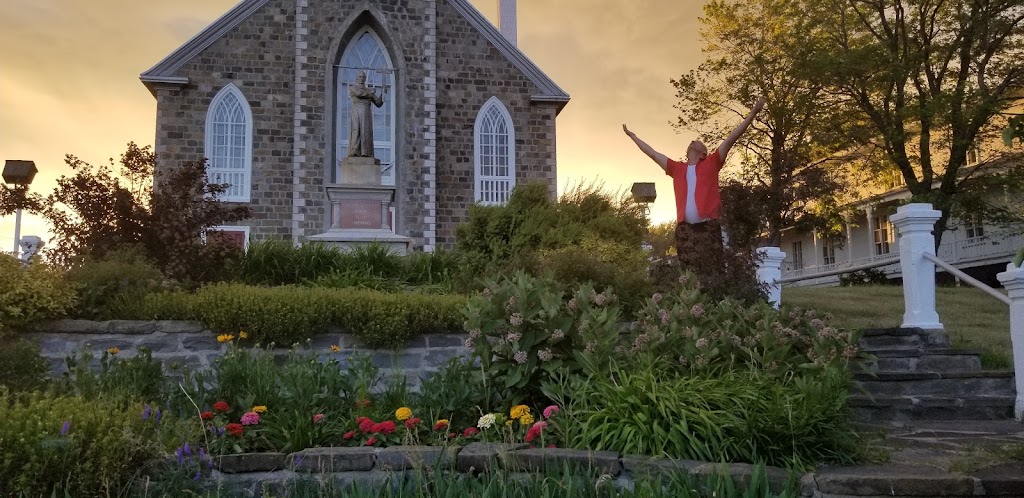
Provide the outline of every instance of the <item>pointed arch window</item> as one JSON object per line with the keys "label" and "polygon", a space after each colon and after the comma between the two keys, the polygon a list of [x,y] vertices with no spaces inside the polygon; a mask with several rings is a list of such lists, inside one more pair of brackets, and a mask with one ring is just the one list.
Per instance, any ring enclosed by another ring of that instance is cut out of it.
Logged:
{"label": "pointed arch window", "polygon": [[513,122],[507,109],[495,96],[483,105],[477,116],[474,133],[475,191],[475,202],[487,205],[499,205],[507,202],[515,185],[515,139]]}
{"label": "pointed arch window", "polygon": [[348,89],[350,84],[355,82],[357,73],[361,70],[367,74],[366,85],[371,88],[376,88],[379,94],[385,89],[383,106],[379,107],[371,106],[373,118],[374,157],[381,162],[381,181],[383,185],[395,185],[395,100],[394,68],[391,58],[379,36],[369,26],[358,31],[346,48],[336,69],[336,123],[335,152],[336,162],[334,176],[334,181],[339,182],[345,181],[340,176],[340,160],[346,157],[348,149],[351,105]]}
{"label": "pointed arch window", "polygon": [[206,119],[205,148],[205,155],[208,161],[207,168],[208,182],[230,185],[220,199],[229,202],[249,202],[251,198],[252,154],[252,136],[253,122],[251,110],[246,99],[235,85],[229,84],[220,91],[211,102]]}

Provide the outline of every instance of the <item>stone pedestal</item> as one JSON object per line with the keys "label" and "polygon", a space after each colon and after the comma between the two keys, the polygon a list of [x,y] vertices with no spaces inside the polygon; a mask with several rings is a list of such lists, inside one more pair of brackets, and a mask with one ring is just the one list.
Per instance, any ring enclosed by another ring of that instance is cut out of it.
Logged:
{"label": "stone pedestal", "polygon": [[342,184],[325,186],[331,207],[331,224],[328,232],[310,237],[310,241],[322,242],[346,250],[362,244],[378,243],[399,254],[409,253],[412,239],[395,234],[391,223],[390,210],[394,200],[395,188],[380,185],[380,161],[373,158],[357,157],[347,157],[341,161],[341,172]]}

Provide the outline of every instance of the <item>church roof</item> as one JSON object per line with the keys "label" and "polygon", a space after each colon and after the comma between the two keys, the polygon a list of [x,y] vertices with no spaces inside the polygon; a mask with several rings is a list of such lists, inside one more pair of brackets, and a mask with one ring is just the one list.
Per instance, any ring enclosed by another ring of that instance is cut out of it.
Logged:
{"label": "church roof", "polygon": [[[188,78],[176,75],[178,70],[265,5],[270,0],[243,0],[238,4],[157,64],[140,75],[141,81],[152,90],[155,84],[188,84]],[[445,0],[471,24],[515,66],[537,86],[540,92],[532,97],[533,101],[567,103],[571,97],[533,63],[521,50],[502,35],[497,28],[466,0]]]}

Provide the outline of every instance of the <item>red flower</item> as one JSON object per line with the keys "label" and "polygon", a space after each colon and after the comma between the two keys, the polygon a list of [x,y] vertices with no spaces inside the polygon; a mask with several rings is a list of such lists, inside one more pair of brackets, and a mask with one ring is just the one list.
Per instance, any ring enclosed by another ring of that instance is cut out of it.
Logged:
{"label": "red flower", "polygon": [[446,430],[449,426],[448,422],[444,421],[438,421],[433,428],[436,431]]}
{"label": "red flower", "polygon": [[348,432],[343,435],[343,439],[347,440],[352,439],[355,435],[355,431],[352,431]]}
{"label": "red flower", "polygon": [[456,433],[452,432],[447,435],[448,438],[454,438],[459,436]]}
{"label": "red flower", "polygon": [[479,433],[479,432],[480,431],[473,427],[468,427],[470,428],[466,428],[463,434],[463,437],[471,437]]}
{"label": "red flower", "polygon": [[318,423],[320,422],[325,418],[325,414],[320,413],[313,415],[313,421],[314,423]]}
{"label": "red flower", "polygon": [[201,419],[204,420],[210,420],[214,418],[214,413],[210,411],[205,411],[200,414]]}
{"label": "red flower", "polygon": [[549,448],[556,448],[558,447],[554,444],[550,444],[546,447]]}
{"label": "red flower", "polygon": [[413,429],[419,424],[421,420],[417,417],[413,417],[406,420],[405,421],[405,425],[407,429]]}
{"label": "red flower", "polygon": [[396,424],[391,421],[386,421],[378,424],[374,424],[370,432],[373,433],[381,433],[386,435],[394,432],[396,428]]}
{"label": "red flower", "polygon": [[367,433],[375,432],[374,427],[375,429],[376,425],[370,418],[360,417],[363,419],[360,421],[357,420],[359,425],[359,428],[362,432]]}
{"label": "red flower", "polygon": [[231,435],[241,437],[244,430],[242,425],[238,423],[230,423],[225,426],[226,431]]}
{"label": "red flower", "polygon": [[374,445],[377,441],[375,437],[371,437],[365,441],[364,446],[370,446]]}
{"label": "red flower", "polygon": [[356,405],[357,409],[359,409],[368,408],[373,403],[368,399],[361,399],[356,401]]}
{"label": "red flower", "polygon": [[529,427],[524,440],[528,443],[532,443],[534,439],[540,436],[541,432],[540,428],[536,425]]}
{"label": "red flower", "polygon": [[216,411],[222,413],[226,413],[230,408],[226,402],[221,400],[214,403],[213,408]]}

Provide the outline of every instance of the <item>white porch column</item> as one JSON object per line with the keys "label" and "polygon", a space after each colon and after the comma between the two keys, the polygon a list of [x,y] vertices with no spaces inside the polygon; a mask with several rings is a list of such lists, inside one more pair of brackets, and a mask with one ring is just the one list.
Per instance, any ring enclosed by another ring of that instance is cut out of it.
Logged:
{"label": "white porch column", "polygon": [[781,285],[778,281],[782,279],[781,270],[781,265],[787,254],[776,247],[765,247],[757,249],[758,256],[757,273],[758,282],[766,286],[768,295],[768,301],[778,308],[781,303]]}
{"label": "white porch column", "polygon": [[926,203],[915,203],[900,207],[890,220],[896,226],[899,238],[900,261],[902,273],[905,302],[905,311],[902,327],[916,327],[929,330],[944,330],[935,308],[935,264],[924,258],[924,254],[934,254],[934,225],[942,213]]}
{"label": "white porch column", "polygon": [[853,245],[852,226],[850,216],[845,217],[846,239],[846,245],[845,243],[847,258],[847,263],[852,265],[853,257]]}
{"label": "white porch column", "polygon": [[817,229],[812,229],[812,241],[815,255],[814,258],[814,263],[815,267],[820,269],[823,265],[823,257],[821,249],[819,246],[819,240],[820,238]]}
{"label": "white porch column", "polygon": [[1018,421],[1024,420],[1024,268],[1015,267],[1011,262],[1006,271],[998,274],[997,278],[1007,291],[1012,302],[1010,306],[1010,329],[1016,385],[1015,416]]}

